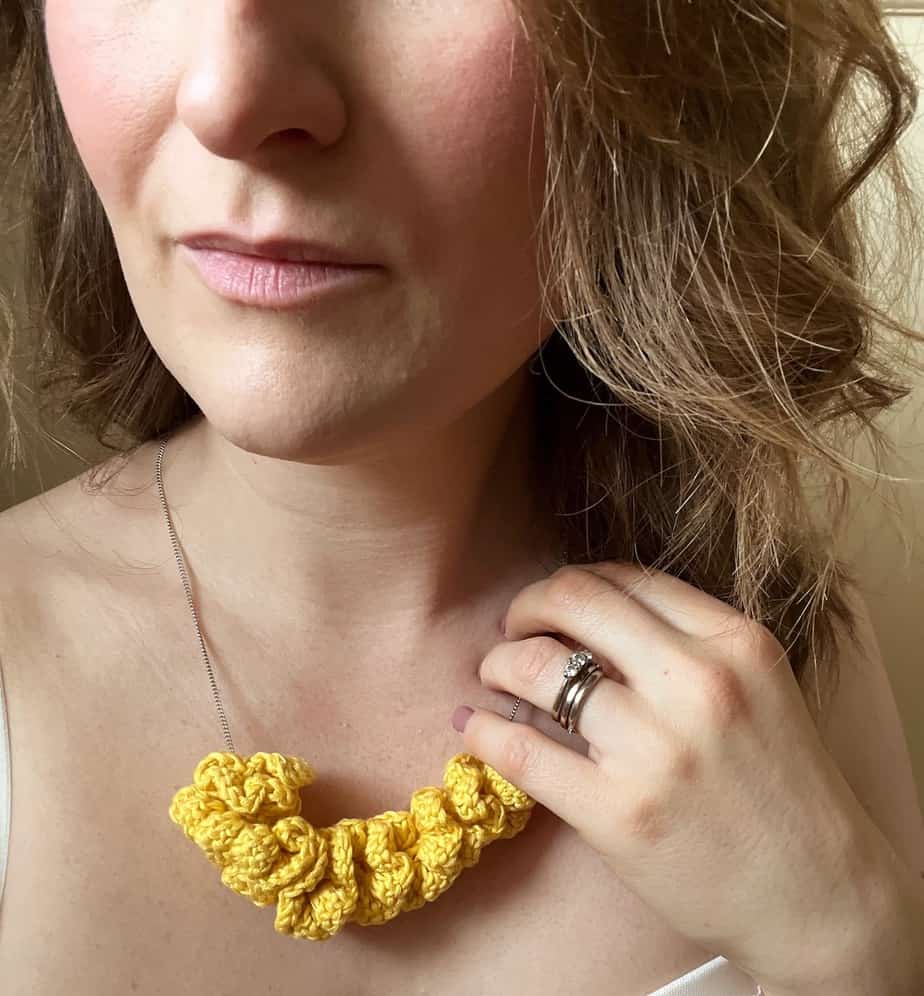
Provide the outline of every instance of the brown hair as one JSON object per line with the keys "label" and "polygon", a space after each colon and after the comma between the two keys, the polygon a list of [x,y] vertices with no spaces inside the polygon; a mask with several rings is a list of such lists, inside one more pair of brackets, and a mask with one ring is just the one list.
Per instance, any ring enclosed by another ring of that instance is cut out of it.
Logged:
{"label": "brown hair", "polygon": [[[868,271],[857,189],[875,170],[888,176],[899,212],[894,223],[909,250],[916,248],[913,192],[896,145],[918,103],[913,70],[888,34],[878,1],[682,0],[568,0],[565,4],[515,0],[536,57],[548,156],[546,199],[540,230],[548,281],[542,297],[557,330],[530,361],[541,377],[536,425],[543,446],[542,487],[561,523],[562,558],[573,564],[623,558],[666,570],[741,609],[780,639],[804,693],[812,675],[819,710],[838,673],[836,617],[856,639],[846,585],[856,580],[835,552],[854,466],[834,441],[865,426],[878,453],[891,446],[871,418],[910,393],[898,379],[900,343],[924,338],[874,303],[863,283]],[[197,414],[198,407],[157,357],[134,311],[104,212],[73,145],[57,96],[45,47],[42,0],[5,0],[0,8],[2,123],[25,234],[25,303],[17,319],[34,337],[35,410],[68,417],[106,447],[124,455]],[[821,525],[813,520],[802,470],[821,470],[828,498]],[[1,299],[12,344],[12,309],[8,294]],[[9,400],[15,389],[8,362],[2,375]],[[17,427],[11,410],[9,452]]]}

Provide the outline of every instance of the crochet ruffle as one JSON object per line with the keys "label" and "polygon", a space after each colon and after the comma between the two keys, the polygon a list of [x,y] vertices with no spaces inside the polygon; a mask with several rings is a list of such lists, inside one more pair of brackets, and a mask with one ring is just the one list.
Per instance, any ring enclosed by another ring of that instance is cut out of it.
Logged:
{"label": "crochet ruffle", "polygon": [[367,819],[346,817],[330,827],[315,827],[302,817],[299,789],[315,781],[314,768],[298,757],[260,751],[246,758],[230,752],[212,752],[197,764],[192,784],[175,793],[168,815],[221,871],[221,882],[261,907],[276,903],[275,930],[300,938],[329,940],[349,921],[364,926],[384,923],[437,898],[451,886],[463,869],[478,864],[483,847],[497,839],[514,837],[527,825],[535,801],[470,752],[457,754],[445,766],[444,787],[425,787],[412,793],[409,811],[389,811]]}

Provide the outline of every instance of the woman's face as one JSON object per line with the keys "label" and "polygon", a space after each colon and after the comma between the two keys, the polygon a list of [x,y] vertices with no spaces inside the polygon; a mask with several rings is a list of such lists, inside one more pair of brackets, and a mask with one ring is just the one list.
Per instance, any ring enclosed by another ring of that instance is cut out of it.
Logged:
{"label": "woman's face", "polygon": [[[545,168],[541,113],[534,109],[533,77],[520,22],[508,0],[47,0],[44,11],[53,74],[73,137],[111,225],[132,300],[155,350],[221,434],[254,453],[316,460],[374,449],[392,435],[437,427],[460,416],[508,380],[553,329],[539,314],[540,281],[534,227],[542,201]],[[254,236],[271,234],[334,243],[381,267],[362,281],[304,306],[268,308],[232,301],[208,288],[176,240],[192,232],[231,228]]]}

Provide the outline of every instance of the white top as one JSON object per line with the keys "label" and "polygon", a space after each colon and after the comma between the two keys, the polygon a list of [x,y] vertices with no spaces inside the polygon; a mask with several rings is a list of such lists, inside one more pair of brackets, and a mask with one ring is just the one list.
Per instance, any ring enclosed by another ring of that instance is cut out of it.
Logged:
{"label": "white top", "polygon": [[718,956],[652,992],[647,996],[762,996],[762,991],[751,978],[722,956]]}
{"label": "white top", "polygon": [[[651,993],[647,996],[754,996],[756,987],[752,980],[720,955]],[[3,684],[2,667],[0,667],[0,907],[6,879],[11,823],[11,756],[9,728],[5,693]]]}

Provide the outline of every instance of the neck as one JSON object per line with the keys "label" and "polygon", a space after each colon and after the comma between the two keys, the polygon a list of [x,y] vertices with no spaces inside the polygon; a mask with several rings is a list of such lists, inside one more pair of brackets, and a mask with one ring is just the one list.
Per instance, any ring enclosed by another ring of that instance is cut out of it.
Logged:
{"label": "neck", "polygon": [[356,455],[323,454],[307,428],[299,437],[249,428],[247,439],[219,429],[200,416],[170,437],[163,461],[164,489],[189,572],[195,575],[200,622],[227,634],[239,625],[273,660],[294,662],[281,667],[304,668],[304,648],[337,648],[335,659],[312,653],[312,669],[341,673],[345,661],[365,672],[373,662],[393,680],[418,669],[422,651],[432,658],[435,648],[467,646],[477,655],[502,639],[498,625],[512,597],[527,583],[554,571],[557,539],[549,514],[534,491],[533,382],[524,368],[494,394],[449,425],[408,428],[405,434]]}

